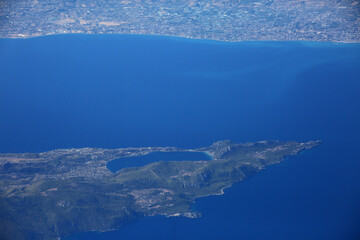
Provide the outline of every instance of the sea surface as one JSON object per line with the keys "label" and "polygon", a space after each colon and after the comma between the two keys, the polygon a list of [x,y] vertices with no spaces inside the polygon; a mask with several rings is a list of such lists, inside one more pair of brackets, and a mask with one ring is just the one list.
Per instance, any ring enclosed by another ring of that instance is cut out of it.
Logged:
{"label": "sea surface", "polygon": [[116,172],[123,168],[136,167],[141,167],[154,162],[165,161],[205,161],[212,160],[211,156],[203,152],[197,152],[177,151],[172,152],[154,152],[144,155],[132,157],[128,157],[115,159],[107,163],[106,167],[112,172]]}
{"label": "sea surface", "polygon": [[154,217],[143,218],[127,224],[117,231],[102,233],[82,233],[71,236],[66,240],[111,239],[246,239],[253,240],[274,239],[279,240],[360,239],[360,44],[296,42],[250,42],[232,43],[153,36],[107,35],[60,35],[26,39],[0,39],[0,152],[39,152],[62,148],[96,147],[109,148],[155,146],[169,146],[192,148],[207,146],[218,140],[229,139],[235,142],[267,140],[294,140],[299,141],[322,140],[323,144],[261,172],[255,176],[226,190],[224,195],[198,199],[193,207],[204,214],[198,219]]}

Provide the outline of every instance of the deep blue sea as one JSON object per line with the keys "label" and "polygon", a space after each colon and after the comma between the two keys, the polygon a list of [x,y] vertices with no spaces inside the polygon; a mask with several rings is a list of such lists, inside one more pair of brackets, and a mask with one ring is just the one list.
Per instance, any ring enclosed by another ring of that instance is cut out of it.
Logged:
{"label": "deep blue sea", "polygon": [[217,140],[230,139],[235,142],[255,141],[269,139],[305,141],[322,139],[323,144],[261,172],[257,175],[226,190],[225,195],[208,197],[196,200],[195,208],[204,214],[200,219],[150,217],[129,223],[118,231],[103,233],[80,233],[66,240],[111,239],[184,239],[305,240],[360,239],[360,44],[285,42],[253,42],[231,43],[152,36],[104,35],[62,35],[27,39],[0,39],[0,152],[38,152],[61,148],[98,147],[109,148],[151,146],[172,146],[190,148],[206,146]]}

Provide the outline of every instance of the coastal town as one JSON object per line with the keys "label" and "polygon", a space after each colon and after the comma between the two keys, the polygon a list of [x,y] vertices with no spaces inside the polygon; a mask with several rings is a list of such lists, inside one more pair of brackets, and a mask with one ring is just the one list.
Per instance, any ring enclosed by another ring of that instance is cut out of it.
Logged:
{"label": "coastal town", "polygon": [[[207,196],[224,194],[223,190],[258,173],[271,165],[280,163],[287,157],[296,155],[301,152],[319,145],[322,141],[297,142],[265,141],[242,143],[236,143],[227,140],[215,142],[210,146],[194,149],[181,149],[174,147],[157,147],[110,149],[87,148],[77,149],[61,149],[40,153],[0,153],[0,231],[2,239],[9,239],[26,240],[30,235],[34,239],[57,239],[76,233],[86,231],[106,231],[117,229],[127,222],[141,217],[161,215],[171,217],[183,216],[189,218],[201,217],[201,213],[194,211],[191,207],[195,199]],[[157,161],[138,167],[128,167],[113,173],[107,169],[106,163],[120,157],[139,156],[159,152],[177,152],[181,151],[196,152],[206,152],[212,156],[213,160],[201,161]]]}
{"label": "coastal town", "polygon": [[244,0],[237,1],[219,0],[163,0],[159,1],[149,0],[124,1],[110,0],[16,0],[5,0],[0,2],[0,38],[23,38],[57,34],[140,34],[161,35],[200,39],[208,39],[224,41],[319,41],[336,42],[360,42],[360,3],[356,0]]}

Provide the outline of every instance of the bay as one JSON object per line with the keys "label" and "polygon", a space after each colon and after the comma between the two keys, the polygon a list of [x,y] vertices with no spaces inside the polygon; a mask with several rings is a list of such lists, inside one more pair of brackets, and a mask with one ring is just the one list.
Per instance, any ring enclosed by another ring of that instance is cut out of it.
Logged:
{"label": "bay", "polygon": [[230,139],[236,143],[269,139],[305,141],[322,139],[321,146],[288,159],[225,191],[225,195],[198,199],[194,207],[204,215],[198,219],[151,217],[129,223],[117,231],[105,233],[79,233],[68,239],[254,239],[358,239],[360,235],[358,227],[360,220],[360,155],[358,151],[360,130],[360,44],[281,42],[252,42],[230,43],[152,36],[108,35],[61,35],[27,39],[0,39],[0,152],[40,152],[59,148],[100,147],[105,148],[163,146],[190,148],[206,146],[217,140]]}

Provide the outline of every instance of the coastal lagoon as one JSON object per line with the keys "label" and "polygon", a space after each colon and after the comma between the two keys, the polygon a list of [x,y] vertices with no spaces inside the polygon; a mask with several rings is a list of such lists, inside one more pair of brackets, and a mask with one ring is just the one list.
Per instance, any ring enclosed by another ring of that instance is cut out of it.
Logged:
{"label": "coastal lagoon", "polygon": [[153,152],[145,155],[130,157],[115,159],[107,163],[106,167],[112,172],[116,172],[123,168],[136,167],[140,167],[154,162],[165,161],[205,161],[212,160],[212,156],[203,152],[178,151],[177,151],[172,152]]}
{"label": "coastal lagoon", "polygon": [[199,219],[149,217],[130,222],[117,231],[102,233],[79,233],[66,240],[95,239],[302,239],[358,239],[360,235],[358,227],[360,220],[360,155],[358,151],[360,131],[360,44],[285,42],[250,42],[232,43],[153,36],[107,35],[60,35],[26,39],[0,39],[0,152],[39,152],[62,148],[99,147],[104,148],[166,146],[193,148],[207,146],[217,140],[228,139],[238,142],[269,140],[299,141],[322,140],[322,145],[287,160],[225,190],[225,195],[198,199],[193,207],[204,215]]}

